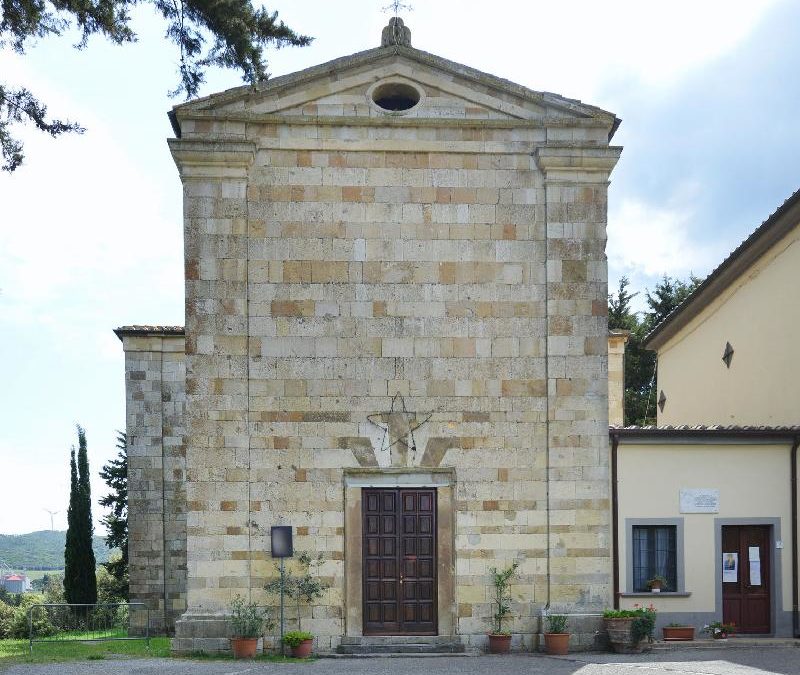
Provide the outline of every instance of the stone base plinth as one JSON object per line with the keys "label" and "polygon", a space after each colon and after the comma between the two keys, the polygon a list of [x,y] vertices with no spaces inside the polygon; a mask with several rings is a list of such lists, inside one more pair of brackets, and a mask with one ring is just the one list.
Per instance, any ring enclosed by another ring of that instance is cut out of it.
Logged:
{"label": "stone base plinth", "polygon": [[[230,616],[225,614],[207,614],[186,612],[176,621],[175,635],[171,643],[171,650],[173,654],[209,653],[230,653]],[[259,640],[259,652],[262,648],[261,640]]]}

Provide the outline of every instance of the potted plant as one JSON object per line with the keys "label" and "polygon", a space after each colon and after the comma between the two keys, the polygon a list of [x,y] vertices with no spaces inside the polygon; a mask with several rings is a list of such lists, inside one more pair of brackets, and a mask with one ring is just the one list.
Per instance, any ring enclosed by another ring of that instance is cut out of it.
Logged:
{"label": "potted plant", "polygon": [[670,623],[662,628],[663,637],[664,641],[690,641],[694,640],[694,626],[676,623]]}
{"label": "potted plant", "polygon": [[646,584],[649,590],[654,593],[657,593],[668,588],[668,584],[666,578],[660,575],[655,575],[652,579],[647,580]]}
{"label": "potted plant", "polygon": [[734,622],[726,623],[716,621],[704,626],[703,632],[711,635],[713,639],[725,639],[736,631],[736,626]]}
{"label": "potted plant", "polygon": [[255,603],[246,601],[242,596],[237,595],[231,603],[232,616],[231,620],[232,628],[231,647],[235,658],[252,658],[256,655],[258,639],[262,635],[264,623],[264,617],[261,611]]}
{"label": "potted plant", "polygon": [[291,654],[293,658],[308,658],[312,652],[313,642],[313,634],[309,632],[297,630],[298,631],[290,631],[285,634],[283,639],[285,644],[291,648]]}
{"label": "potted plant", "polygon": [[556,614],[549,614],[546,616],[547,626],[547,630],[544,635],[545,645],[546,652],[551,655],[568,655],[570,634],[567,631],[568,618],[564,615]]}
{"label": "potted plant", "polygon": [[647,643],[651,642],[656,618],[656,609],[651,605],[645,609],[637,604],[634,609],[612,610],[606,610],[603,614],[604,623],[612,649],[618,653],[641,653],[645,648]]}
{"label": "potted plant", "polygon": [[490,568],[490,572],[494,591],[493,605],[495,610],[493,616],[493,626],[488,635],[489,639],[489,653],[506,653],[510,652],[511,632],[503,628],[503,621],[510,617],[511,609],[510,584],[519,566],[519,562],[515,561],[508,567],[500,571],[495,567]]}
{"label": "potted plant", "polygon": [[284,644],[291,646],[293,655],[295,654],[295,648],[286,640],[287,636],[293,635],[292,641],[298,640],[296,636],[301,634],[307,636],[302,640],[307,642],[306,646],[301,645],[300,652],[307,650],[303,656],[297,658],[305,658],[311,653],[314,635],[302,630],[301,604],[310,605],[321,597],[330,584],[315,576],[316,570],[325,562],[321,553],[317,558],[312,558],[308,552],[301,552],[296,561],[297,572],[286,571],[282,577],[278,576],[265,585],[265,590],[272,594],[278,595],[282,592],[295,602],[298,630],[284,634]]}

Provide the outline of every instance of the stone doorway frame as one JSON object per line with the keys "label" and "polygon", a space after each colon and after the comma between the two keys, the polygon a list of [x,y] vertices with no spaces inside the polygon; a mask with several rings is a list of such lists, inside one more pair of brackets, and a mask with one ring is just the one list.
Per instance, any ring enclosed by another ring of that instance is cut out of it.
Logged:
{"label": "stone doorway frame", "polygon": [[437,592],[438,636],[452,636],[456,633],[455,569],[455,470],[450,468],[388,468],[345,468],[343,478],[345,518],[344,566],[345,572],[344,604],[345,614],[345,635],[349,637],[363,637],[362,488],[435,488],[437,492]]}

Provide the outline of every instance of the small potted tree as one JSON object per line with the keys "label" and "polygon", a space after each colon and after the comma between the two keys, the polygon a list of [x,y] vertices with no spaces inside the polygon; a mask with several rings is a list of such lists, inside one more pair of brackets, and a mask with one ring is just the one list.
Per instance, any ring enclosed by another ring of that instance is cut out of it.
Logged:
{"label": "small potted tree", "polygon": [[519,566],[519,562],[515,561],[508,567],[499,571],[496,567],[489,568],[494,591],[493,605],[494,609],[492,630],[488,633],[489,641],[489,653],[510,653],[511,632],[503,628],[503,622],[511,616],[511,605],[510,588],[511,582]]}
{"label": "small potted tree", "polygon": [[545,616],[547,624],[547,630],[544,635],[545,645],[546,652],[551,655],[568,655],[570,634],[567,631],[568,620],[567,616],[558,614],[549,614]]}
{"label": "small potted tree", "polygon": [[264,624],[264,615],[255,603],[246,601],[242,596],[237,595],[231,603],[232,615],[231,619],[232,629],[231,646],[235,659],[252,658],[256,655],[258,639],[262,635]]}
{"label": "small potted tree", "polygon": [[320,599],[329,585],[315,576],[315,572],[323,562],[322,553],[316,558],[312,558],[308,552],[302,552],[297,559],[297,565],[299,573],[286,572],[282,582],[280,576],[266,584],[265,590],[273,594],[280,595],[282,586],[284,593],[294,601],[296,608],[297,624],[298,630],[287,632],[283,638],[283,642],[291,648],[293,658],[306,658],[311,655],[314,635],[307,631],[302,630],[301,604],[310,605]]}

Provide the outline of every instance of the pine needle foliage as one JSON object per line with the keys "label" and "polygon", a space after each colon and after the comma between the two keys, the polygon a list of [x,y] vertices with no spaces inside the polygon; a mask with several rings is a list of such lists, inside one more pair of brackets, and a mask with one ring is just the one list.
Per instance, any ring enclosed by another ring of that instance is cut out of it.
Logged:
{"label": "pine needle foliage", "polygon": [[102,468],[99,475],[112,491],[99,500],[101,506],[110,507],[110,512],[102,518],[107,532],[105,540],[109,549],[118,548],[121,556],[112,558],[103,565],[113,579],[112,594],[117,601],[127,601],[129,596],[128,557],[128,485],[127,440],[126,433],[117,431],[117,447],[118,452],[116,458],[109,460]]}
{"label": "pine needle foliage", "polygon": [[632,301],[639,294],[629,292],[629,278],[622,276],[616,294],[609,294],[608,313],[608,324],[610,329],[630,330],[631,334],[625,349],[625,381],[624,404],[626,425],[651,425],[656,423],[656,404],[655,391],[657,370],[655,352],[645,349],[644,343],[649,333],[674,310],[702,283],[703,279],[692,275],[685,281],[664,275],[652,291],[645,290],[647,311],[633,311]]}
{"label": "pine needle foliage", "polygon": [[[149,4],[166,22],[165,37],[177,46],[179,54],[179,83],[171,95],[184,94],[187,99],[197,96],[208,68],[214,66],[239,70],[245,82],[252,84],[268,78],[267,65],[262,52],[265,47],[304,46],[310,44],[312,38],[297,33],[280,21],[277,12],[254,6],[250,0],[92,0],[0,0],[0,48],[9,47],[21,55],[38,40],[76,30],[79,37],[75,47],[83,50],[91,36],[99,34],[117,45],[135,42],[138,36],[131,25],[130,9],[138,4]],[[24,161],[23,144],[12,132],[15,125],[30,123],[54,137],[67,133],[82,133],[84,129],[79,124],[66,120],[48,118],[46,105],[24,86],[13,86],[0,82],[0,149],[2,153],[2,170],[13,173]]]}

